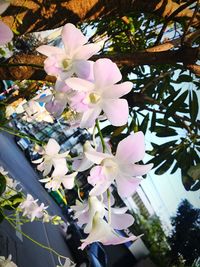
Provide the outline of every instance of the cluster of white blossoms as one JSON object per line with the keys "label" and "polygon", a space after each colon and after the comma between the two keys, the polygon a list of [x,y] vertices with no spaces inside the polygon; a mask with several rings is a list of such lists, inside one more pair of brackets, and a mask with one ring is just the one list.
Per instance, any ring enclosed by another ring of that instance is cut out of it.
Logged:
{"label": "cluster of white blossoms", "polygon": [[[45,187],[52,190],[56,190],[63,186],[66,190],[74,187],[74,180],[78,172],[91,171],[86,180],[92,187],[87,201],[83,202],[77,201],[76,205],[72,206],[77,220],[80,227],[84,227],[84,232],[89,235],[82,242],[81,249],[94,242],[100,242],[106,245],[123,243],[136,240],[138,237],[133,235],[128,237],[121,236],[116,230],[123,230],[130,226],[134,221],[131,215],[126,212],[128,208],[119,208],[115,207],[111,191],[112,185],[116,186],[117,191],[120,197],[125,198],[130,196],[135,192],[141,181],[141,176],[149,172],[153,164],[142,165],[138,164],[144,157],[145,153],[145,147],[144,136],[142,132],[139,132],[130,134],[119,143],[116,150],[116,153],[112,153],[110,148],[104,151],[105,144],[101,137],[102,147],[102,151],[98,151],[93,143],[88,141],[84,144],[83,155],[77,159],[70,159],[69,152],[59,153],[61,147],[52,137],[44,148],[40,148],[38,152],[42,157],[34,163],[39,164],[37,168],[43,173],[44,178],[39,181],[45,182]],[[60,48],[47,45],[43,45],[37,48],[37,51],[47,57],[44,63],[44,68],[47,73],[56,77],[55,89],[52,95],[45,100],[46,109],[54,116],[60,116],[66,107],[77,114],[76,126],[83,128],[87,128],[96,127],[95,123],[100,119],[106,119],[114,126],[123,126],[128,122],[129,110],[127,99],[121,98],[132,90],[133,84],[128,81],[120,83],[122,76],[120,71],[116,64],[106,58],[102,58],[94,62],[88,59],[101,49],[100,44],[87,44],[88,39],[73,24],[69,23],[63,27],[61,35],[64,47]],[[41,219],[44,221],[52,221],[46,210],[47,208],[43,203],[39,205],[35,199],[29,194],[20,204],[18,209],[22,211],[22,216],[26,216],[31,222],[35,219]],[[9,41],[12,37],[7,27],[0,22],[0,45]],[[63,267],[75,266],[70,260],[66,259]],[[69,160],[73,162],[72,167],[74,171],[69,171],[68,162]],[[6,8],[1,2],[0,4],[0,12]],[[2,28],[7,34],[4,39]],[[8,184],[13,182],[11,180],[7,180]],[[100,135],[100,130],[98,125],[98,130]],[[12,187],[17,186],[13,183]]]}
{"label": "cluster of white blossoms", "polygon": [[[77,172],[83,172],[90,169],[90,173],[87,180],[93,187],[89,193],[88,201],[84,202],[77,201],[75,206],[70,207],[75,211],[75,219],[77,219],[79,227],[84,227],[84,232],[90,235],[82,241],[81,249],[83,249],[89,244],[97,241],[101,242],[105,245],[114,244],[118,244],[136,240],[138,237],[134,236],[126,237],[121,236],[114,230],[123,230],[133,224],[134,220],[130,214],[126,214],[127,208],[118,208],[114,207],[114,200],[110,192],[110,200],[105,196],[106,192],[112,185],[116,185],[118,193],[122,198],[131,196],[134,193],[141,181],[141,176],[145,174],[152,168],[152,164],[142,165],[136,163],[143,159],[145,153],[144,136],[142,132],[138,132],[129,136],[119,142],[115,155],[113,155],[109,148],[107,153],[96,151],[92,146],[89,141],[85,143],[82,156],[78,158],[69,158],[68,153],[58,154],[60,148],[56,140],[50,139],[42,153],[42,157],[38,162],[42,162],[37,168],[47,175],[53,169],[53,173],[51,178],[45,178],[39,181],[46,182],[45,187],[57,190],[62,185],[66,188],[72,189]],[[68,170],[66,166],[69,159],[73,162],[72,168],[76,171],[68,175],[63,176],[58,174],[63,169]],[[67,186],[70,183],[72,187]],[[49,151],[50,146],[51,150]]]}
{"label": "cluster of white blossoms", "polygon": [[44,215],[48,216],[49,215],[45,213],[45,211],[47,208],[48,207],[43,204],[45,203],[43,203],[39,205],[37,203],[38,200],[34,200],[34,198],[29,194],[28,193],[26,199],[22,202],[20,203],[19,208],[22,210],[23,214],[21,215],[26,216],[31,220],[31,222],[36,218],[40,219],[41,218],[46,216]]}
{"label": "cluster of white blossoms", "polygon": [[44,182],[47,189],[51,189],[54,191],[59,189],[62,183],[66,189],[72,189],[74,186],[74,179],[77,173],[75,172],[71,174],[67,174],[69,170],[68,169],[66,162],[66,158],[70,152],[66,152],[59,155],[60,147],[56,140],[50,138],[47,144],[44,148],[43,150],[42,148],[38,151],[41,155],[42,157],[38,160],[32,162],[36,163],[40,163],[37,168],[42,172],[43,172],[43,176],[45,176],[49,174],[52,170],[53,167],[53,171],[51,175],[52,176],[40,180],[40,182]]}
{"label": "cluster of white blossoms", "polygon": [[[60,146],[55,140],[50,139],[43,150],[41,159],[35,163],[40,163],[38,169],[43,172],[44,178],[40,181],[46,183],[45,187],[49,189],[56,190],[61,186],[67,189],[73,188],[75,178],[78,172],[83,172],[90,169],[90,173],[87,179],[88,183],[92,185],[88,200],[84,202],[77,202],[77,205],[71,207],[75,210],[75,217],[78,221],[79,226],[84,227],[84,232],[90,235],[82,241],[81,249],[83,249],[89,244],[98,241],[106,245],[111,244],[118,244],[137,239],[137,236],[124,237],[120,236],[115,230],[123,230],[130,226],[134,221],[131,215],[125,213],[128,209],[121,209],[114,207],[114,203],[104,197],[106,192],[111,198],[110,188],[114,185],[116,186],[119,196],[123,198],[131,196],[135,192],[141,181],[141,176],[146,174],[152,168],[152,164],[142,165],[137,163],[144,158],[145,152],[144,136],[142,132],[138,132],[129,135],[119,142],[115,154],[111,153],[111,147],[105,151],[99,151],[93,146],[92,142],[87,141],[83,148],[83,155],[77,159],[69,158],[68,153],[59,154]],[[64,47],[62,48],[46,45],[41,46],[36,50],[47,57],[44,63],[44,68],[47,73],[56,77],[55,89],[53,94],[46,102],[46,108],[53,116],[60,116],[65,108],[67,107],[77,113],[79,120],[75,122],[80,128],[86,128],[95,127],[96,120],[101,119],[107,119],[113,126],[121,126],[126,124],[128,120],[129,109],[127,100],[120,98],[130,92],[133,86],[131,82],[124,82],[120,83],[122,76],[120,71],[115,63],[105,57],[94,62],[88,59],[100,50],[99,44],[87,44],[87,38],[73,25],[69,23],[63,27],[61,34]],[[68,174],[67,163],[68,159],[73,162],[72,167],[75,172]],[[50,177],[46,176],[51,173]]]}
{"label": "cluster of white blossoms", "polygon": [[[6,185],[4,192],[0,195],[0,206],[4,207],[4,205],[10,205],[12,206],[13,204],[10,200],[11,197],[17,196],[16,200],[14,203],[16,204],[20,204],[16,208],[16,209],[18,213],[22,213],[22,216],[27,218],[28,219],[32,222],[36,219],[40,219],[44,222],[50,222],[54,224],[58,224],[62,222],[61,218],[58,216],[50,216],[46,210],[48,207],[43,204],[45,203],[38,204],[38,199],[35,200],[32,195],[28,194],[25,198],[23,195],[22,190],[17,181],[9,177],[8,172],[4,170],[4,169],[1,165],[0,167],[0,174],[2,174],[5,179]],[[20,195],[20,197],[18,193],[22,193]]]}

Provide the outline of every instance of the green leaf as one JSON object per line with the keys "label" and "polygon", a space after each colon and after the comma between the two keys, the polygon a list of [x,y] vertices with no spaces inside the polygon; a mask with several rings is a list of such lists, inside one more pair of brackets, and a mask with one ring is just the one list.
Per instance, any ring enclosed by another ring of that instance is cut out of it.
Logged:
{"label": "green leaf", "polygon": [[181,126],[177,125],[177,123],[167,119],[168,118],[163,118],[165,119],[157,119],[157,123],[158,123],[165,126],[177,127],[181,127],[182,129],[182,124]]}
{"label": "green leaf", "polygon": [[161,137],[173,136],[177,135],[177,134],[176,130],[173,129],[168,127],[156,126],[155,128],[156,136]]}
{"label": "green leaf", "polygon": [[184,103],[187,97],[188,93],[188,91],[186,91],[178,97],[170,106],[166,111],[165,117],[167,118],[175,114],[180,108]]}
{"label": "green leaf", "polygon": [[194,183],[194,182],[190,176],[186,175],[182,175],[182,181],[183,185],[187,191],[189,191],[191,187]]}
{"label": "green leaf", "polygon": [[117,136],[121,134],[127,127],[128,126],[126,123],[125,125],[118,127],[114,130],[112,136]]}
{"label": "green leaf", "polygon": [[165,160],[172,155],[171,154],[170,152],[166,152],[161,154],[157,156],[156,156],[149,161],[148,162],[148,163],[152,163],[154,164],[153,168],[155,168],[161,164]]}
{"label": "green leaf", "polygon": [[5,202],[4,208],[8,210],[13,210],[13,208],[17,208],[22,201],[24,200],[22,194],[23,193],[18,192],[20,193],[14,194],[16,195],[9,197],[11,198],[8,198],[7,202]]}
{"label": "green leaf", "polygon": [[103,136],[105,137],[110,136],[113,131],[114,133],[114,131],[117,127],[110,125],[109,125],[105,127],[101,130]]}
{"label": "green leaf", "polygon": [[180,75],[177,80],[178,83],[183,82],[192,82],[193,80],[193,79],[190,75],[182,74],[184,75]]}
{"label": "green leaf", "polygon": [[140,126],[139,127],[139,128],[145,135],[148,126],[149,116],[149,114],[147,114],[144,118]]}
{"label": "green leaf", "polygon": [[193,185],[190,189],[192,191],[196,191],[200,189],[200,181],[199,181]]}
{"label": "green leaf", "polygon": [[180,93],[181,89],[176,90],[178,91],[174,91],[174,93],[172,93],[164,100],[163,100],[162,104],[167,107],[178,95]]}
{"label": "green leaf", "polygon": [[12,29],[12,30],[16,35],[20,35],[20,32],[16,29]]}
{"label": "green leaf", "polygon": [[174,157],[172,155],[171,158],[168,159],[155,170],[155,174],[160,175],[164,174],[171,166],[172,165],[174,161]]}
{"label": "green leaf", "polygon": [[5,177],[1,174],[0,175],[0,196],[5,192],[6,188],[6,181]]}
{"label": "green leaf", "polygon": [[195,91],[194,90],[190,93],[189,98],[189,110],[191,119],[193,123],[195,122],[197,117],[199,108],[198,103],[198,99]]}
{"label": "green leaf", "polygon": [[187,172],[188,175],[194,180],[200,180],[200,163],[194,166],[191,166]]}
{"label": "green leaf", "polygon": [[151,124],[150,131],[153,132],[155,128],[156,122],[156,112],[153,112],[152,115]]}
{"label": "green leaf", "polygon": [[179,167],[177,162],[176,162],[173,168],[170,172],[170,174],[174,174],[177,170]]}

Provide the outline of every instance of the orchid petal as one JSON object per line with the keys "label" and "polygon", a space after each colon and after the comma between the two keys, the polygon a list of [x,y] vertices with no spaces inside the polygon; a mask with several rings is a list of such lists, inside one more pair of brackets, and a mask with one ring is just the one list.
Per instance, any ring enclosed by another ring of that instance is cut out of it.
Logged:
{"label": "orchid petal", "polygon": [[116,64],[114,63],[109,59],[103,58],[105,59],[100,59],[95,62],[94,65],[94,75],[96,86],[102,88],[107,87],[116,83],[122,79],[122,76]]}
{"label": "orchid petal", "polygon": [[111,211],[112,213],[120,215],[121,214],[125,214],[128,209],[128,207],[118,208],[113,208],[113,206]]}
{"label": "orchid petal", "polygon": [[89,195],[92,196],[98,196],[104,193],[110,186],[112,182],[110,181],[104,181],[106,182],[96,184],[90,192]]}
{"label": "orchid petal", "polygon": [[106,88],[106,89],[103,93],[103,97],[105,98],[109,98],[113,99],[115,98],[119,98],[125,95],[131,91],[133,85],[132,83],[127,81],[128,82],[124,82],[120,84],[116,84],[109,87],[110,88]]}
{"label": "orchid petal", "polygon": [[65,55],[62,49],[60,48],[48,45],[41,45],[43,46],[39,46],[36,50],[40,53],[48,57],[51,56],[53,56],[57,54],[65,56],[63,55]]}
{"label": "orchid petal", "polygon": [[47,183],[47,182],[51,181],[51,178],[47,177],[49,178],[45,178],[38,180],[43,183]]}
{"label": "orchid petal", "polygon": [[39,159],[32,161],[32,163],[37,164],[41,163],[43,160],[43,158],[39,158]]}
{"label": "orchid petal", "polygon": [[88,176],[88,183],[89,183],[94,186],[96,184],[101,183],[105,183],[103,182],[107,179],[106,178],[103,172],[102,171],[102,166],[97,166],[93,167],[90,171],[90,176]]}
{"label": "orchid petal", "polygon": [[66,164],[66,160],[63,158],[53,158],[52,161],[54,168],[54,172],[53,170],[52,176],[61,176],[67,173],[68,171],[67,165]]}
{"label": "orchid petal", "polygon": [[74,161],[72,165],[73,170],[77,171],[82,172],[89,169],[94,163],[86,158],[85,156],[83,159],[79,159],[75,160]]}
{"label": "orchid petal", "polygon": [[88,44],[83,46],[75,53],[74,58],[79,59],[83,59],[87,60],[88,59],[95,54],[101,49],[100,45],[97,43],[95,44]]}
{"label": "orchid petal", "polygon": [[89,81],[93,80],[94,78],[93,72],[93,68],[94,62],[90,61],[82,60],[75,60],[73,63],[73,67],[74,71],[77,75],[80,78],[85,79]]}
{"label": "orchid petal", "polygon": [[[37,168],[38,170],[43,171],[44,171],[43,174],[43,176],[47,176],[50,172],[52,167],[52,164],[49,162],[44,162],[40,164]],[[40,167],[43,163],[43,168],[40,168]]]}
{"label": "orchid petal", "polygon": [[60,149],[60,146],[55,139],[50,138],[45,148],[45,150],[46,154],[52,156],[58,153]]}
{"label": "orchid petal", "polygon": [[72,189],[74,186],[74,180],[77,174],[77,172],[74,172],[74,173],[64,176],[64,178],[62,178],[62,183],[66,189]]}
{"label": "orchid petal", "polygon": [[0,45],[4,45],[11,41],[13,37],[13,34],[11,30],[6,24],[1,21],[0,22]]}
{"label": "orchid petal", "polygon": [[94,86],[94,84],[90,82],[83,79],[77,78],[70,78],[66,80],[65,79],[65,83],[71,88],[76,91],[85,92],[87,92],[93,90]]}
{"label": "orchid petal", "polygon": [[91,161],[97,164],[100,164],[101,163],[103,159],[108,158],[113,158],[113,156],[109,154],[105,153],[97,152],[91,145],[89,141],[87,141],[84,145],[84,152],[87,158]]}
{"label": "orchid petal", "polygon": [[70,86],[69,88],[63,80],[61,80],[57,79],[55,85],[55,90],[59,92],[63,92],[64,93],[69,91],[70,90]]}
{"label": "orchid petal", "polygon": [[116,153],[116,156],[119,161],[126,162],[131,162],[129,163],[137,162],[143,159],[145,152],[144,135],[141,131],[134,134],[130,135],[121,141],[119,142]]}
{"label": "orchid petal", "polygon": [[62,102],[60,102],[54,99],[54,100],[47,103],[45,105],[46,110],[55,117],[59,117],[61,115],[64,110],[66,106],[66,103]]}
{"label": "orchid petal", "polygon": [[127,123],[129,111],[128,113],[128,104],[126,100],[124,99],[107,99],[109,100],[105,100],[102,104],[102,108],[111,124],[115,126],[121,126]]}
{"label": "orchid petal", "polygon": [[134,241],[139,237],[133,236],[127,237],[123,237],[117,234],[111,227],[111,226],[102,219],[97,212],[94,217],[93,222],[92,230],[89,235],[86,239],[80,240],[83,242],[80,248],[83,250],[86,246],[94,242],[100,242],[105,245],[118,244],[126,243],[126,242],[130,241]]}
{"label": "orchid petal", "polygon": [[134,223],[134,219],[132,215],[128,214],[118,214],[113,212],[113,209],[111,209],[111,224],[112,228],[119,230],[122,230],[127,228],[133,224]]}
{"label": "orchid petal", "polygon": [[85,212],[79,215],[77,223],[79,226],[80,227],[81,227],[88,222],[89,212],[87,212],[89,211]]}
{"label": "orchid petal", "polygon": [[84,112],[81,120],[80,127],[83,128],[89,128],[94,126],[95,122],[96,118],[97,119],[101,112],[101,108],[98,106],[96,106],[96,107],[92,109],[92,108]]}
{"label": "orchid petal", "polygon": [[144,164],[146,165],[133,164],[132,167],[132,176],[141,176],[147,173],[153,168],[153,164]]}
{"label": "orchid petal", "polygon": [[83,45],[87,42],[87,38],[83,35],[81,31],[74,26],[73,24],[69,23],[68,23],[63,27],[62,31],[61,36],[62,34],[62,40],[64,44],[66,53],[68,56],[73,57],[77,49],[82,48]]}
{"label": "orchid petal", "polygon": [[141,181],[141,179],[137,178],[128,178],[121,175],[116,178],[117,188],[118,194],[122,197],[128,197],[132,195],[135,192],[139,185]]}
{"label": "orchid petal", "polygon": [[102,218],[104,217],[105,213],[104,205],[96,198],[98,197],[90,196],[88,200],[89,206],[89,215],[88,219],[87,224],[84,230],[85,233],[89,233],[91,231],[92,227],[93,219],[94,217],[96,212],[98,212],[99,216]]}

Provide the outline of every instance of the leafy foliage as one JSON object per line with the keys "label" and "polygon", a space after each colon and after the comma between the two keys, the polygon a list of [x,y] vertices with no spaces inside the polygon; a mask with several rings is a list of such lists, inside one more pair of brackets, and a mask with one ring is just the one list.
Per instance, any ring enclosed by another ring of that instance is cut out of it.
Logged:
{"label": "leafy foliage", "polygon": [[[180,167],[181,171],[183,184],[186,190],[198,190],[200,183],[199,179],[194,179],[186,173],[190,170],[189,169],[199,164],[200,138],[199,132],[200,126],[200,121],[198,117],[199,104],[198,103],[198,92],[200,84],[198,78],[193,74],[185,69],[183,65],[178,64],[174,66],[165,64],[157,66],[150,65],[146,66],[131,67],[124,65],[120,68],[123,74],[123,80],[131,80],[134,84],[133,92],[127,96],[130,107],[131,122],[125,126],[122,132],[124,136],[132,131],[136,131],[141,130],[145,133],[152,132],[157,137],[162,139],[157,143],[163,143],[160,145],[152,144],[152,148],[148,153],[154,157],[150,160],[154,165],[155,173],[160,176],[170,169],[171,174],[176,172]],[[90,40],[97,40],[106,39],[105,44],[102,50],[102,54],[129,53],[150,48],[154,45],[162,24],[162,22],[153,16],[142,14],[130,14],[123,17],[106,19],[102,19],[90,24],[96,31]],[[173,39],[179,37],[182,27],[181,23],[176,25],[172,22],[167,29],[164,36],[168,42],[173,31],[174,34]],[[104,135],[110,136],[113,147],[120,141],[121,134],[113,136],[114,130],[113,126],[108,126],[103,129]],[[184,159],[187,158],[187,163]]]}
{"label": "leafy foliage", "polygon": [[176,216],[173,217],[171,221],[173,226],[173,230],[170,237],[168,239],[171,249],[169,254],[171,258],[172,264],[176,264],[179,257],[181,255],[185,261],[185,266],[191,266],[194,261],[197,260],[200,254],[199,239],[200,241],[200,209],[195,209],[186,199],[179,205]]}
{"label": "leafy foliage", "polygon": [[133,233],[137,232],[137,234],[143,234],[142,239],[147,246],[150,251],[150,256],[152,260],[157,266],[164,267],[169,266],[169,259],[167,256],[169,252],[170,248],[167,239],[167,237],[162,228],[160,218],[156,215],[154,215],[148,218],[144,213],[144,212],[139,213],[141,214],[134,214],[135,221],[133,227]]}

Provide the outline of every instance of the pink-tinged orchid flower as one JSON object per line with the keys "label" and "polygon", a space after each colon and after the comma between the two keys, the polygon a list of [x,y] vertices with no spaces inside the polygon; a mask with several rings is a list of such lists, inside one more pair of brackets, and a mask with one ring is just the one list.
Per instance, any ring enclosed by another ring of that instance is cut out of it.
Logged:
{"label": "pink-tinged orchid flower", "polygon": [[66,153],[59,154],[60,149],[60,145],[57,142],[57,141],[51,138],[48,142],[43,151],[39,153],[42,155],[42,158],[38,160],[33,161],[33,163],[41,163],[41,164],[37,166],[37,169],[42,172],[43,170],[43,175],[45,176],[49,174],[53,166],[54,168],[54,174],[55,176],[61,172],[64,174],[68,172],[68,168],[66,162],[66,158],[69,152],[64,152]]}
{"label": "pink-tinged orchid flower", "polygon": [[[75,212],[74,218],[78,219],[78,224],[81,228],[84,224],[85,225],[84,232],[89,234],[92,229],[92,225],[93,219],[96,213],[97,212],[98,212],[100,217],[103,218],[105,217],[108,222],[108,220],[109,215],[108,208],[105,201],[105,196],[103,202],[101,201],[96,197],[92,196],[93,197],[90,196],[87,203],[82,203],[78,201],[77,201],[75,206],[71,206],[71,207]],[[124,213],[129,209],[127,207],[123,208],[115,208],[111,207],[110,210],[111,220],[109,223],[110,225],[113,229],[122,230],[127,228],[134,223],[134,218],[129,214]]]}
{"label": "pink-tinged orchid flower", "polygon": [[91,77],[91,62],[87,60],[93,55],[97,53],[100,49],[99,44],[86,44],[88,40],[82,33],[79,29],[78,29],[72,24],[68,23],[63,27],[61,35],[62,36],[62,40],[64,44],[64,49],[52,46],[44,45],[37,48],[37,51],[49,57],[44,61],[44,69],[49,75],[53,75],[57,77],[66,78],[76,74],[78,77],[90,79]]}
{"label": "pink-tinged orchid flower", "polygon": [[89,160],[98,165],[92,168],[89,176],[87,181],[95,187],[90,191],[90,196],[96,196],[101,194],[106,191],[111,184],[116,180],[117,188],[118,192],[121,197],[128,197],[132,195],[140,184],[141,180],[142,179],[137,176],[141,176],[147,173],[153,166],[153,164],[140,165],[135,163],[143,159],[145,152],[144,134],[142,132],[138,132],[130,135],[121,141],[118,145],[115,156],[111,154],[105,153],[101,153],[94,150],[91,146],[85,153],[86,156]]}
{"label": "pink-tinged orchid flower", "polygon": [[[4,45],[11,41],[13,37],[13,34],[11,30],[6,24],[1,21],[0,22],[0,46],[3,45]],[[10,4],[10,1],[5,1],[1,0],[0,3],[0,14],[1,14],[7,9]]]}
{"label": "pink-tinged orchid flower", "polygon": [[11,30],[6,24],[1,21],[0,22],[0,46],[3,45],[4,45],[11,41],[13,37],[13,34]]}
{"label": "pink-tinged orchid flower", "polygon": [[102,219],[98,212],[96,212],[93,218],[92,229],[89,235],[86,239],[80,240],[83,242],[80,248],[81,249],[83,250],[86,246],[94,242],[100,242],[105,245],[115,245],[125,243],[129,241],[134,241],[140,237],[138,237],[133,235],[129,237],[125,237],[121,236],[116,232],[113,229],[104,219]]}
{"label": "pink-tinged orchid flower", "polygon": [[69,98],[71,93],[71,89],[65,84],[65,82],[59,79],[58,78],[55,84],[55,91],[53,95],[49,96],[46,97],[44,102],[46,102],[45,106],[46,110],[50,113],[55,117],[59,117],[62,113],[66,107],[69,102]]}
{"label": "pink-tinged orchid flower", "polygon": [[[119,82],[122,78],[120,71],[115,63],[108,59],[100,59],[95,62],[93,67],[94,75],[94,82],[87,81],[83,79],[77,78],[70,78],[66,80],[66,84],[74,90],[78,92],[75,96],[80,99],[79,92],[84,99],[81,99],[81,105],[76,105],[77,109],[81,112],[81,107],[83,107],[83,115],[81,123],[81,127],[85,127],[88,128],[93,126],[96,118],[100,115],[102,110],[112,125],[116,126],[120,126],[126,124],[128,117],[128,102],[124,99],[118,99],[131,91],[132,87],[132,82],[124,82],[120,84],[115,83]],[[72,100],[75,101],[75,99]]]}
{"label": "pink-tinged orchid flower", "polygon": [[28,194],[26,199],[19,205],[19,208],[21,208],[23,212],[23,216],[27,216],[32,221],[36,218],[42,218],[44,216],[45,212],[45,211],[48,207],[47,206],[45,207],[43,202],[40,206],[37,203],[38,200],[34,200],[34,198],[29,194]]}
{"label": "pink-tinged orchid flower", "polygon": [[52,176],[52,177],[45,178],[38,181],[46,183],[45,186],[45,188],[50,189],[54,191],[58,190],[60,188],[61,184],[67,189],[72,189],[74,186],[74,180],[77,173],[75,172],[71,174],[65,175],[67,174],[63,173],[62,169],[57,171],[56,172],[56,176],[53,171]]}

